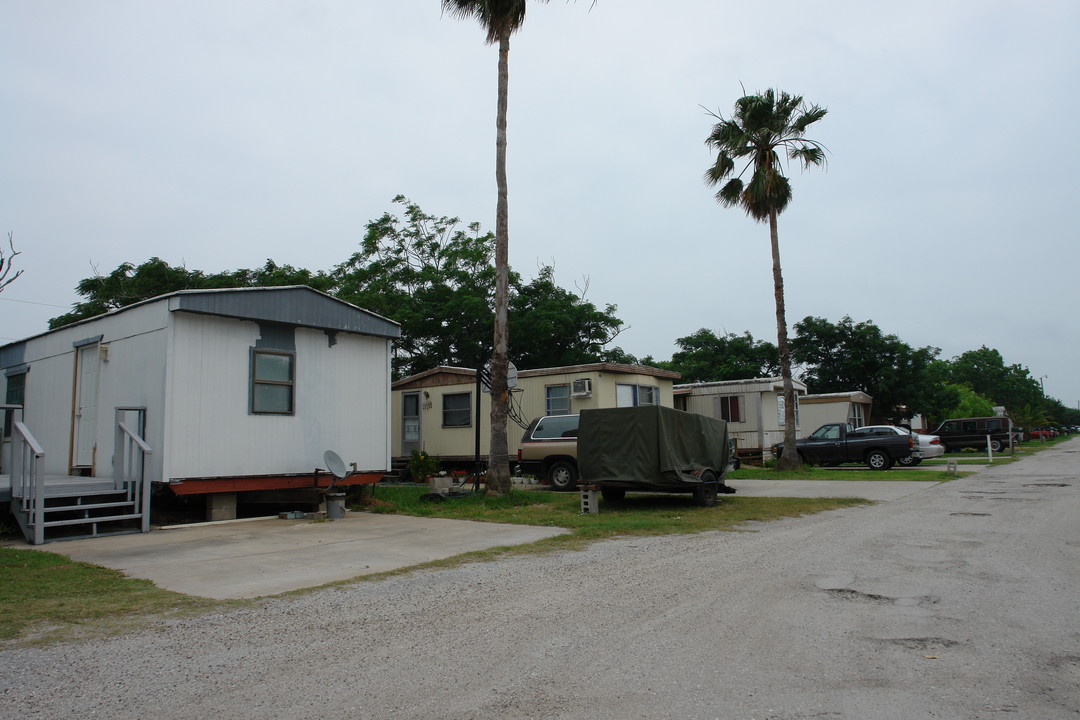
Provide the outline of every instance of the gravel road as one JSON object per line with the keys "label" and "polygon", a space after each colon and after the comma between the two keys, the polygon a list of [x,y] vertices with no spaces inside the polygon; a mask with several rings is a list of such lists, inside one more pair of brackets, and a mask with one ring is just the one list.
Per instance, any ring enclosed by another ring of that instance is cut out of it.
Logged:
{"label": "gravel road", "polygon": [[579,552],[515,558],[325,590],[252,608],[167,624],[106,641],[0,652],[0,718],[304,719],[365,718],[739,719],[1080,718],[1080,438],[1025,461],[919,491],[895,501],[749,527],[748,531],[608,541]]}

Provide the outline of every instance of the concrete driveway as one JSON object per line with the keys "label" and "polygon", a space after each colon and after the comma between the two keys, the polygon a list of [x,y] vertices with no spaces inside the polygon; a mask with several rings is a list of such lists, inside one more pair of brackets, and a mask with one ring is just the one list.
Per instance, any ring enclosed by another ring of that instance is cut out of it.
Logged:
{"label": "concrete driveway", "polygon": [[122,571],[133,577],[148,579],[161,588],[197,596],[221,599],[253,598],[306,588],[440,559],[475,550],[528,543],[565,533],[564,529],[364,513],[348,513],[344,519],[326,522],[269,518],[174,526],[154,530],[147,534],[120,535],[50,543],[40,547],[16,542],[8,546],[42,550]]}
{"label": "concrete driveway", "polygon": [[[151,580],[159,587],[191,595],[220,599],[235,599],[268,596],[423,563],[477,550],[528,543],[568,532],[555,528],[349,512],[345,519],[327,522],[265,518],[155,528],[150,534],[135,534],[56,542],[41,546],[13,542],[9,546],[43,550],[125,572],[129,576]],[[868,481],[736,480],[729,482],[743,496],[786,497],[859,497],[880,502],[894,500],[933,486],[936,482]]]}

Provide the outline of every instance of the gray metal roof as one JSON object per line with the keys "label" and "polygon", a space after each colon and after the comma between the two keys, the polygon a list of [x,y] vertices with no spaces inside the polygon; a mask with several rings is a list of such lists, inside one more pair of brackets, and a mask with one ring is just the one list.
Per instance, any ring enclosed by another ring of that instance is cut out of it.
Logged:
{"label": "gray metal roof", "polygon": [[131,308],[167,300],[170,311],[182,311],[267,322],[275,322],[332,331],[348,332],[392,339],[400,338],[401,331],[398,323],[306,286],[281,286],[275,287],[210,289],[206,290],[183,290],[159,296],[0,346],[0,368],[22,362],[25,343],[29,340],[124,312]]}
{"label": "gray metal roof", "polygon": [[180,311],[300,326],[326,330],[348,332],[387,338],[400,338],[401,332],[399,324],[376,314],[305,286],[275,287],[179,291],[168,296],[170,311]]}

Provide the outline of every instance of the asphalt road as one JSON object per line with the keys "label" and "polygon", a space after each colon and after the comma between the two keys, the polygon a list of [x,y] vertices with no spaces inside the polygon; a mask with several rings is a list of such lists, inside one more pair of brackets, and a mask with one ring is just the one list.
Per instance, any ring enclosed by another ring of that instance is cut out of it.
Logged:
{"label": "asphalt road", "polygon": [[1029,718],[1045,720],[1080,716],[1080,438],[1019,462],[876,504],[753,526],[748,531],[607,541],[580,552],[520,557],[336,588],[91,643],[0,652],[0,717],[225,718],[393,718],[770,719]]}

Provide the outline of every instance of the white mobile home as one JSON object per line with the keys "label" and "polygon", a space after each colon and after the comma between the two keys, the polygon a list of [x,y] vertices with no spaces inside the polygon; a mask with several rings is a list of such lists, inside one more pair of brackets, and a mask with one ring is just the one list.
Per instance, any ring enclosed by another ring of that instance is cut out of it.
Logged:
{"label": "white mobile home", "polygon": [[[674,390],[676,408],[728,421],[729,436],[734,437],[740,454],[755,455],[783,440],[784,429],[783,382],[781,377],[675,385]],[[800,409],[801,396],[806,394],[806,384],[793,379],[796,401],[796,429],[801,428]]]}
{"label": "white mobile home", "polygon": [[[236,492],[314,487],[327,449],[374,476],[388,469],[390,450],[389,412],[391,342],[401,334],[396,323],[309,288],[291,287],[179,291],[0,347],[0,362],[7,404],[21,407],[20,429],[7,436],[4,473],[11,474],[12,495],[29,492],[25,485],[31,465],[43,475],[114,479],[117,462],[128,472],[137,461],[149,482],[160,483],[177,495],[226,495],[225,514]],[[135,436],[138,458],[132,461],[130,437]]]}

